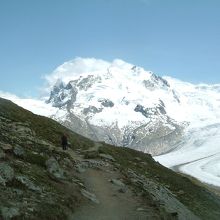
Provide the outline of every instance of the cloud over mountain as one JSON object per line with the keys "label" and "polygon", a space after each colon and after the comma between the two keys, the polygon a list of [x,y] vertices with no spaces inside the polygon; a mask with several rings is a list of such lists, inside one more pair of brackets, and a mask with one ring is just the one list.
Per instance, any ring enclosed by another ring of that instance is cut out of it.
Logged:
{"label": "cloud over mountain", "polygon": [[92,72],[101,71],[106,72],[108,68],[115,65],[122,66],[128,66],[132,65],[121,60],[117,59],[112,62],[105,61],[101,59],[89,58],[83,58],[79,57],[64,63],[56,68],[52,73],[45,76],[46,81],[47,81],[49,86],[53,86],[57,81],[58,80],[62,80],[62,81],[67,83],[71,80],[82,75],[88,74]]}

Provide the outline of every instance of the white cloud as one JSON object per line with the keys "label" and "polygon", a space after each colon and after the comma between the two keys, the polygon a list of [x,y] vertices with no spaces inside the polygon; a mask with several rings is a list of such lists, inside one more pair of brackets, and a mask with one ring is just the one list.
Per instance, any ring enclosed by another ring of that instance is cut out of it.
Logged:
{"label": "white cloud", "polygon": [[109,68],[114,67],[120,68],[121,69],[130,68],[134,65],[124,62],[123,60],[117,59],[116,59],[111,62],[105,61],[100,59],[90,58],[81,58],[79,57],[67,62],[66,62],[55,69],[52,73],[47,75],[44,78],[46,79],[48,86],[47,84],[47,89],[51,90],[51,88],[58,80],[62,80],[64,83],[68,83],[69,81],[79,77],[81,75],[95,74],[97,72],[101,72],[105,73],[107,72]]}
{"label": "white cloud", "polygon": [[16,99],[19,98],[15,95],[7,92],[4,92],[0,90],[0,97],[6,99],[13,100],[11,99]]}
{"label": "white cloud", "polygon": [[[122,70],[131,69],[134,65],[126,62],[120,59],[115,59],[111,62],[106,61],[101,59],[89,58],[84,58],[78,57],[74,59],[66,62],[59,66],[50,74],[48,74],[43,77],[45,80],[45,86],[39,89],[40,93],[41,93],[40,97],[41,97],[39,101],[44,101],[49,98],[48,97],[52,88],[58,80],[62,80],[64,83],[68,83],[69,81],[79,77],[80,75],[84,75],[100,73],[100,72],[104,74],[108,72],[109,69],[113,68],[117,68]],[[31,100],[31,97],[28,97],[22,98],[10,93],[6,92],[0,90],[0,97],[11,100],[12,101],[18,104],[19,103],[20,105],[22,99],[27,101]]]}
{"label": "white cloud", "polygon": [[82,75],[86,74],[90,72],[99,71],[101,70],[106,71],[109,66],[111,65],[110,63],[100,59],[90,58],[81,58],[79,57],[67,62],[66,62],[55,69],[52,73],[45,76],[45,78],[50,86],[53,86],[56,82],[56,81],[60,79],[64,82],[66,83],[80,75]]}

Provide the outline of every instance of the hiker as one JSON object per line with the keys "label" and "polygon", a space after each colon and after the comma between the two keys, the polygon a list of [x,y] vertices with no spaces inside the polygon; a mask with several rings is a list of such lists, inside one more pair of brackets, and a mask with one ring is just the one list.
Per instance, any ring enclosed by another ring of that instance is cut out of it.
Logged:
{"label": "hiker", "polygon": [[61,142],[63,149],[63,150],[67,150],[68,140],[67,139],[67,135],[65,134],[63,134],[61,138]]}

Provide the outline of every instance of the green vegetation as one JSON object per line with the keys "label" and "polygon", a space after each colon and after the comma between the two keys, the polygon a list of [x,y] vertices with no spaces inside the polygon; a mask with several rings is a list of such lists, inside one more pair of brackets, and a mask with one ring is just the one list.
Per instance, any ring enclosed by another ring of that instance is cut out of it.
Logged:
{"label": "green vegetation", "polygon": [[37,154],[31,153],[33,152],[28,152],[25,156],[25,161],[30,163],[35,164],[39,166],[45,167],[46,159],[47,161],[48,157],[43,155]]}
{"label": "green vegetation", "polygon": [[218,197],[214,195],[204,188],[203,184],[200,182],[200,186],[194,182],[192,180],[165,167],[160,165],[158,162],[154,161],[152,157],[148,154],[145,154],[141,152],[126,148],[110,146],[111,145],[106,145],[101,147],[99,151],[103,153],[109,154],[113,156],[121,166],[122,171],[130,168],[136,172],[145,176],[159,183],[164,186],[168,187],[171,192],[176,196],[176,198],[184,204],[197,215],[204,219],[218,219],[214,213],[220,213],[219,206],[220,208],[220,201]]}
{"label": "green vegetation", "polygon": [[[7,182],[6,186],[0,185],[0,214],[3,207],[14,207],[19,210],[19,215],[12,219],[66,219],[70,211],[73,211],[79,202],[79,188],[71,182],[71,178],[67,178],[66,181],[57,181],[48,174],[46,167],[46,162],[50,157],[54,157],[58,161],[62,162],[64,159],[68,159],[74,163],[69,155],[65,152],[60,151],[60,138],[63,133],[68,133],[72,148],[77,149],[86,149],[90,146],[93,146],[93,142],[72,132],[51,119],[35,115],[28,111],[21,108],[9,101],[0,98],[0,148],[4,147],[5,143],[8,147],[5,158],[0,158],[0,162],[6,163],[14,170],[15,176],[13,179]],[[72,177],[74,176],[72,168],[65,168],[65,173]],[[16,154],[13,149],[17,146],[22,149],[21,154]],[[25,178],[23,183],[18,177]]]}
{"label": "green vegetation", "polygon": [[60,147],[60,138],[63,133],[66,133],[69,137],[69,142],[71,143],[71,147],[75,149],[79,148],[82,149],[87,149],[95,144],[94,143],[94,142],[86,138],[74,133],[68,129],[62,126],[57,122],[51,119],[41,116],[36,115],[18,106],[10,101],[3,99],[0,98],[0,116],[2,116],[11,120],[15,122],[23,122],[28,124],[30,128],[36,132],[37,137],[41,138],[48,141],[54,145],[58,147]]}

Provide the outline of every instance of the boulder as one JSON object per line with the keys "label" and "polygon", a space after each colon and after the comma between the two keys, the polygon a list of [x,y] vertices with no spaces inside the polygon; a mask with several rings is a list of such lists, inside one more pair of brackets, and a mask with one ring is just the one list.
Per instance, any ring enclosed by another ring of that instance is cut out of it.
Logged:
{"label": "boulder", "polygon": [[99,156],[98,151],[97,150],[93,150],[91,151],[86,151],[84,157],[86,159],[92,159],[100,157]]}
{"label": "boulder", "polygon": [[10,151],[14,148],[9,144],[7,144],[0,142],[0,146],[3,150],[4,151]]}
{"label": "boulder", "polygon": [[5,154],[1,148],[0,151],[0,159],[5,158]]}
{"label": "boulder", "polygon": [[30,181],[28,177],[24,176],[16,176],[16,180],[17,180],[27,187],[29,189],[33,191],[35,191],[41,193],[42,191],[42,189],[38,186],[36,186],[31,180]]}
{"label": "boulder", "polygon": [[126,187],[123,187],[118,190],[120,193],[126,193],[127,189]]}
{"label": "boulder", "polygon": [[4,186],[6,186],[6,183],[10,181],[14,178],[14,169],[6,163],[0,163],[0,184]]}
{"label": "boulder", "polygon": [[84,169],[85,165],[84,167],[80,164],[77,164],[75,167],[77,172],[80,173],[82,173],[86,171],[85,167]]}
{"label": "boulder", "polygon": [[125,187],[125,185],[122,181],[115,179],[111,179],[110,182],[117,186],[121,187]]}
{"label": "boulder", "polygon": [[64,166],[67,167],[72,168],[73,166],[73,164],[70,159],[66,158],[64,158],[63,163]]}
{"label": "boulder", "polygon": [[145,209],[140,207],[136,209],[136,211],[141,212],[143,212],[147,210]]}
{"label": "boulder", "polygon": [[108,167],[109,165],[109,163],[101,160],[87,159],[85,161],[84,159],[81,163],[81,166],[84,168],[92,168],[99,169],[104,167]]}
{"label": "boulder", "polygon": [[18,215],[19,217],[19,209],[15,207],[8,207],[10,208],[6,207],[2,207],[0,208],[1,212],[1,215],[4,220],[15,219]]}
{"label": "boulder", "polygon": [[21,157],[25,155],[25,153],[24,149],[20,146],[15,146],[13,150],[13,153],[17,156]]}
{"label": "boulder", "polygon": [[115,162],[116,161],[111,155],[107,154],[105,154],[101,153],[100,155],[99,153],[99,157],[103,159],[109,160]]}
{"label": "boulder", "polygon": [[98,199],[97,200],[96,195],[83,189],[82,188],[81,193],[82,195],[87,198],[91,201],[97,204],[99,204],[100,203]]}
{"label": "boulder", "polygon": [[60,180],[67,179],[64,176],[64,171],[60,166],[58,162],[55,158],[52,157],[50,158],[46,161],[46,166],[47,170],[52,177],[55,177],[57,179],[62,179]]}

